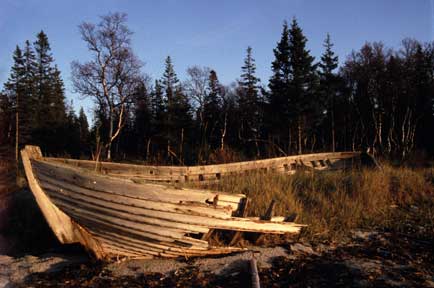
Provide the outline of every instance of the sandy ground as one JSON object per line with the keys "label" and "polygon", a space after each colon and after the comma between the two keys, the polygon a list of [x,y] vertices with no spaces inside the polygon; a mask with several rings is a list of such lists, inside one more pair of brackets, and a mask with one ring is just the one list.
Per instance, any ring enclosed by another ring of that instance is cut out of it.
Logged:
{"label": "sandy ground", "polygon": [[52,273],[60,271],[67,266],[85,262],[89,260],[86,255],[68,255],[44,254],[43,255],[35,256],[29,255],[24,257],[16,258],[4,255],[0,255],[0,287],[13,287],[15,285],[24,283],[28,276],[34,273]]}
{"label": "sandy ground", "polygon": [[58,254],[46,254],[16,258],[0,255],[0,287],[250,287],[249,260],[253,257],[257,258],[262,287],[434,287],[434,243],[430,240],[414,239],[409,235],[360,231],[355,231],[351,240],[345,243],[326,243],[310,245],[309,243],[293,243],[284,247],[265,248],[261,247],[251,247],[251,251],[226,256],[202,258],[164,260],[160,259],[146,260],[126,260],[110,263],[98,263],[89,258],[84,253]]}

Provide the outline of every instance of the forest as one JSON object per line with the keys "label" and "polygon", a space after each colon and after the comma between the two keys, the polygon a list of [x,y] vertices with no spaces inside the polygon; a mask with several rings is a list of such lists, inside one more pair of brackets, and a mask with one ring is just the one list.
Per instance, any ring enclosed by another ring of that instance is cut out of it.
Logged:
{"label": "forest", "polygon": [[40,30],[34,42],[27,41],[12,52],[13,62],[8,79],[0,93],[0,142],[18,150],[26,144],[39,145],[44,154],[86,159],[126,161],[144,161],[148,163],[180,165],[219,163],[245,159],[255,159],[316,152],[366,150],[378,157],[400,161],[404,161],[416,155],[432,159],[434,152],[434,43],[422,43],[413,39],[403,39],[400,47],[390,48],[379,42],[367,42],[358,50],[349,51],[346,59],[339,59],[333,50],[333,35],[324,35],[324,49],[320,59],[315,59],[308,48],[308,41],[296,19],[283,23],[281,34],[273,50],[274,60],[270,63],[271,79],[259,79],[256,75],[254,47],[247,47],[239,78],[228,85],[220,83],[218,71],[211,68],[193,65],[187,69],[187,79],[179,80],[171,56],[165,58],[163,76],[152,80],[144,71],[144,64],[134,53],[131,43],[133,34],[128,27],[126,14],[114,13],[101,17],[98,24],[83,22],[79,27],[79,32],[91,58],[88,62],[74,61],[71,65],[73,89],[82,98],[88,97],[93,100],[92,119],[87,119],[83,108],[77,113],[66,99],[64,83],[46,33]]}

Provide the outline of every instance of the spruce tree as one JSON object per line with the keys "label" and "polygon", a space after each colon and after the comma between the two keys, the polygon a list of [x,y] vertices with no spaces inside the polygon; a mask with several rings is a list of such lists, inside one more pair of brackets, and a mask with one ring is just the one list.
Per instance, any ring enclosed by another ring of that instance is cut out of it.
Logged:
{"label": "spruce tree", "polygon": [[163,88],[161,84],[160,80],[157,79],[152,90],[150,94],[150,137],[147,144],[146,151],[147,156],[148,160],[151,160],[151,155],[154,159],[160,152],[164,151],[167,143],[165,126],[166,108],[164,99],[164,95]]}
{"label": "spruce tree", "polygon": [[267,97],[266,124],[266,129],[271,142],[282,149],[289,151],[289,141],[288,134],[290,122],[289,113],[290,83],[291,78],[290,59],[289,31],[287,22],[285,20],[283,27],[280,40],[273,51],[275,59],[272,63],[272,75],[269,81],[269,92],[267,93]]}
{"label": "spruce tree", "polygon": [[89,126],[86,114],[85,113],[83,107],[81,107],[79,112],[78,121],[79,133],[80,151],[82,155],[90,155],[90,139]]}
{"label": "spruce tree", "polygon": [[24,64],[24,75],[23,79],[25,88],[25,98],[27,100],[23,102],[25,108],[26,114],[22,121],[23,125],[25,125],[29,131],[33,131],[35,126],[38,105],[37,98],[37,94],[35,77],[37,72],[37,66],[35,54],[33,49],[29,41],[26,40],[23,54]]}
{"label": "spruce tree", "polygon": [[42,31],[38,35],[34,45],[36,53],[36,100],[38,101],[37,112],[37,128],[34,134],[36,143],[40,145],[43,150],[48,153],[61,153],[63,149],[63,144],[58,139],[65,130],[64,128],[67,122],[66,115],[66,111],[63,80],[61,79],[60,72],[54,64],[54,60],[51,53],[51,50],[47,35]]}
{"label": "spruce tree", "polygon": [[151,132],[151,124],[150,126],[151,118],[151,104],[149,100],[149,95],[145,84],[142,80],[142,83],[137,87],[133,98],[135,103],[134,122],[134,129],[136,140],[136,146],[132,148],[136,151],[142,156],[146,158],[147,156],[147,144],[149,140]]}
{"label": "spruce tree", "polygon": [[78,119],[73,108],[72,100],[71,103],[67,108],[67,113],[66,117],[65,122],[61,128],[60,126],[56,133],[62,134],[63,139],[58,139],[57,142],[62,142],[63,146],[61,151],[69,154],[72,158],[77,158],[81,156],[80,143],[80,128]]}
{"label": "spruce tree", "polygon": [[175,159],[179,162],[183,162],[184,145],[188,129],[191,122],[190,105],[188,99],[183,91],[176,74],[170,56],[168,56],[165,61],[165,71],[161,80],[162,88],[164,92],[165,110],[166,117],[165,118],[165,126],[167,146],[167,157],[173,164]]}
{"label": "spruce tree", "polygon": [[19,155],[19,148],[24,142],[25,129],[21,122],[21,118],[23,118],[24,111],[25,91],[24,79],[25,71],[25,65],[22,51],[19,46],[16,46],[13,56],[14,63],[11,69],[11,73],[9,78],[7,82],[5,83],[4,88],[6,94],[13,110],[13,118],[12,122],[14,123],[12,131],[11,131],[14,135],[15,151],[15,155],[16,161],[18,161]]}
{"label": "spruce tree", "polygon": [[[307,40],[294,17],[289,33],[290,37],[289,41],[291,82],[290,80],[291,93],[289,101],[290,108],[289,112],[293,115],[296,122],[297,140],[297,146],[298,154],[302,154],[303,150],[303,143],[305,139],[312,138],[312,135],[308,135],[309,130],[313,128],[315,119],[318,114],[317,99],[315,99],[315,94],[317,87],[317,83],[316,64],[314,64],[314,57],[310,55],[310,51],[306,47]],[[315,141],[311,140],[312,144]]]}
{"label": "spruce tree", "polygon": [[12,122],[11,124],[12,116],[11,118],[12,109],[11,104],[9,101],[8,97],[4,93],[0,93],[0,148],[3,147],[7,147],[11,146],[12,138],[10,134],[11,128]]}
{"label": "spruce tree", "polygon": [[213,70],[211,70],[209,75],[207,91],[204,101],[204,119],[206,130],[206,135],[207,143],[210,145],[211,149],[216,149],[220,144],[220,130],[222,129],[223,121],[224,121],[222,113],[222,87],[218,80],[217,73]]}
{"label": "spruce tree", "polygon": [[333,71],[337,68],[338,64],[338,56],[336,56],[332,50],[333,45],[331,42],[329,33],[328,33],[324,43],[325,50],[321,58],[321,62],[319,63],[320,71],[320,92],[322,97],[323,105],[326,109],[328,117],[330,122],[331,142],[332,151],[335,152],[336,148],[335,110],[336,97],[338,81],[337,76]]}
{"label": "spruce tree", "polygon": [[255,61],[252,56],[252,48],[248,46],[246,56],[242,70],[241,78],[239,82],[238,93],[238,105],[240,114],[241,122],[240,132],[241,140],[247,143],[254,143],[256,151],[256,156],[259,156],[259,146],[258,141],[260,137],[260,129],[261,119],[258,83],[260,80],[255,76],[256,68]]}
{"label": "spruce tree", "polygon": [[151,95],[151,112],[153,124],[152,126],[156,129],[157,134],[161,134],[161,130],[163,129],[165,121],[165,116],[166,108],[164,100],[164,95],[163,88],[159,79],[155,80],[155,85],[153,91]]}

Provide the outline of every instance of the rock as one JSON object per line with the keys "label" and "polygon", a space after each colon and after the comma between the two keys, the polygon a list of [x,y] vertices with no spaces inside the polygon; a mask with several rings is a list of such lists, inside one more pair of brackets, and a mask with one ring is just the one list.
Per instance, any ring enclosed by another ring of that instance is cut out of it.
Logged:
{"label": "rock", "polygon": [[[248,263],[252,257],[252,251],[248,251],[243,253],[239,253],[232,255],[214,258],[198,258],[194,263],[194,265],[199,267],[199,271],[203,272],[206,271],[211,272],[217,275],[224,275],[238,272],[245,269],[248,267]],[[288,253],[284,248],[280,247],[269,248],[257,247],[251,247],[254,252],[258,267],[259,268],[267,269],[271,267],[273,260],[277,257],[289,257]]]}
{"label": "rock", "polygon": [[290,245],[291,249],[292,252],[295,253],[311,255],[319,255],[319,253],[315,252],[310,245],[307,245],[299,243],[295,243]]}
{"label": "rock", "polygon": [[379,233],[374,231],[368,231],[354,230],[356,231],[352,231],[352,238],[359,241],[366,241],[371,240],[377,237]]}

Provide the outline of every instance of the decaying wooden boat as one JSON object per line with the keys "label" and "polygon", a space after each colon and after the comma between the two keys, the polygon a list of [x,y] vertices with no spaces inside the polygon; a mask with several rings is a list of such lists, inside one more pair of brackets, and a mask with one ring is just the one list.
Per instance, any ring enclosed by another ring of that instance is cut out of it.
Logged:
{"label": "decaying wooden boat", "polygon": [[[208,179],[218,180],[223,176],[258,169],[279,171],[290,174],[296,167],[310,163],[310,167],[316,169],[336,168],[340,161],[356,157],[358,153],[325,153],[228,164],[191,167],[168,167],[146,166],[86,161],[43,157],[39,148],[35,146],[26,146],[21,152],[22,159],[29,185],[43,214],[52,230],[61,243],[80,243],[89,250],[98,258],[109,258],[121,256],[144,258],[161,257],[196,256],[231,253],[242,249],[234,245],[242,232],[282,234],[287,233],[298,233],[303,225],[285,221],[285,217],[272,217],[271,213],[264,219],[245,217],[245,209],[248,202],[245,195],[224,193],[197,189],[177,189],[162,185],[136,180],[167,181],[204,181]],[[217,230],[227,230],[236,231],[228,246],[216,247],[209,244],[208,239]]]}
{"label": "decaying wooden boat", "polygon": [[239,162],[234,163],[196,166],[163,166],[137,165],[108,162],[99,162],[84,160],[80,160],[61,158],[45,158],[49,161],[58,163],[62,163],[92,171],[97,171],[98,173],[119,178],[125,178],[137,182],[198,182],[217,181],[223,178],[224,176],[242,174],[251,171],[261,171],[265,172],[270,171],[288,174],[292,174],[301,169],[316,170],[333,170],[346,168],[350,168],[359,164],[359,160],[360,152],[335,152],[333,153],[322,153],[298,155],[260,160]]}

